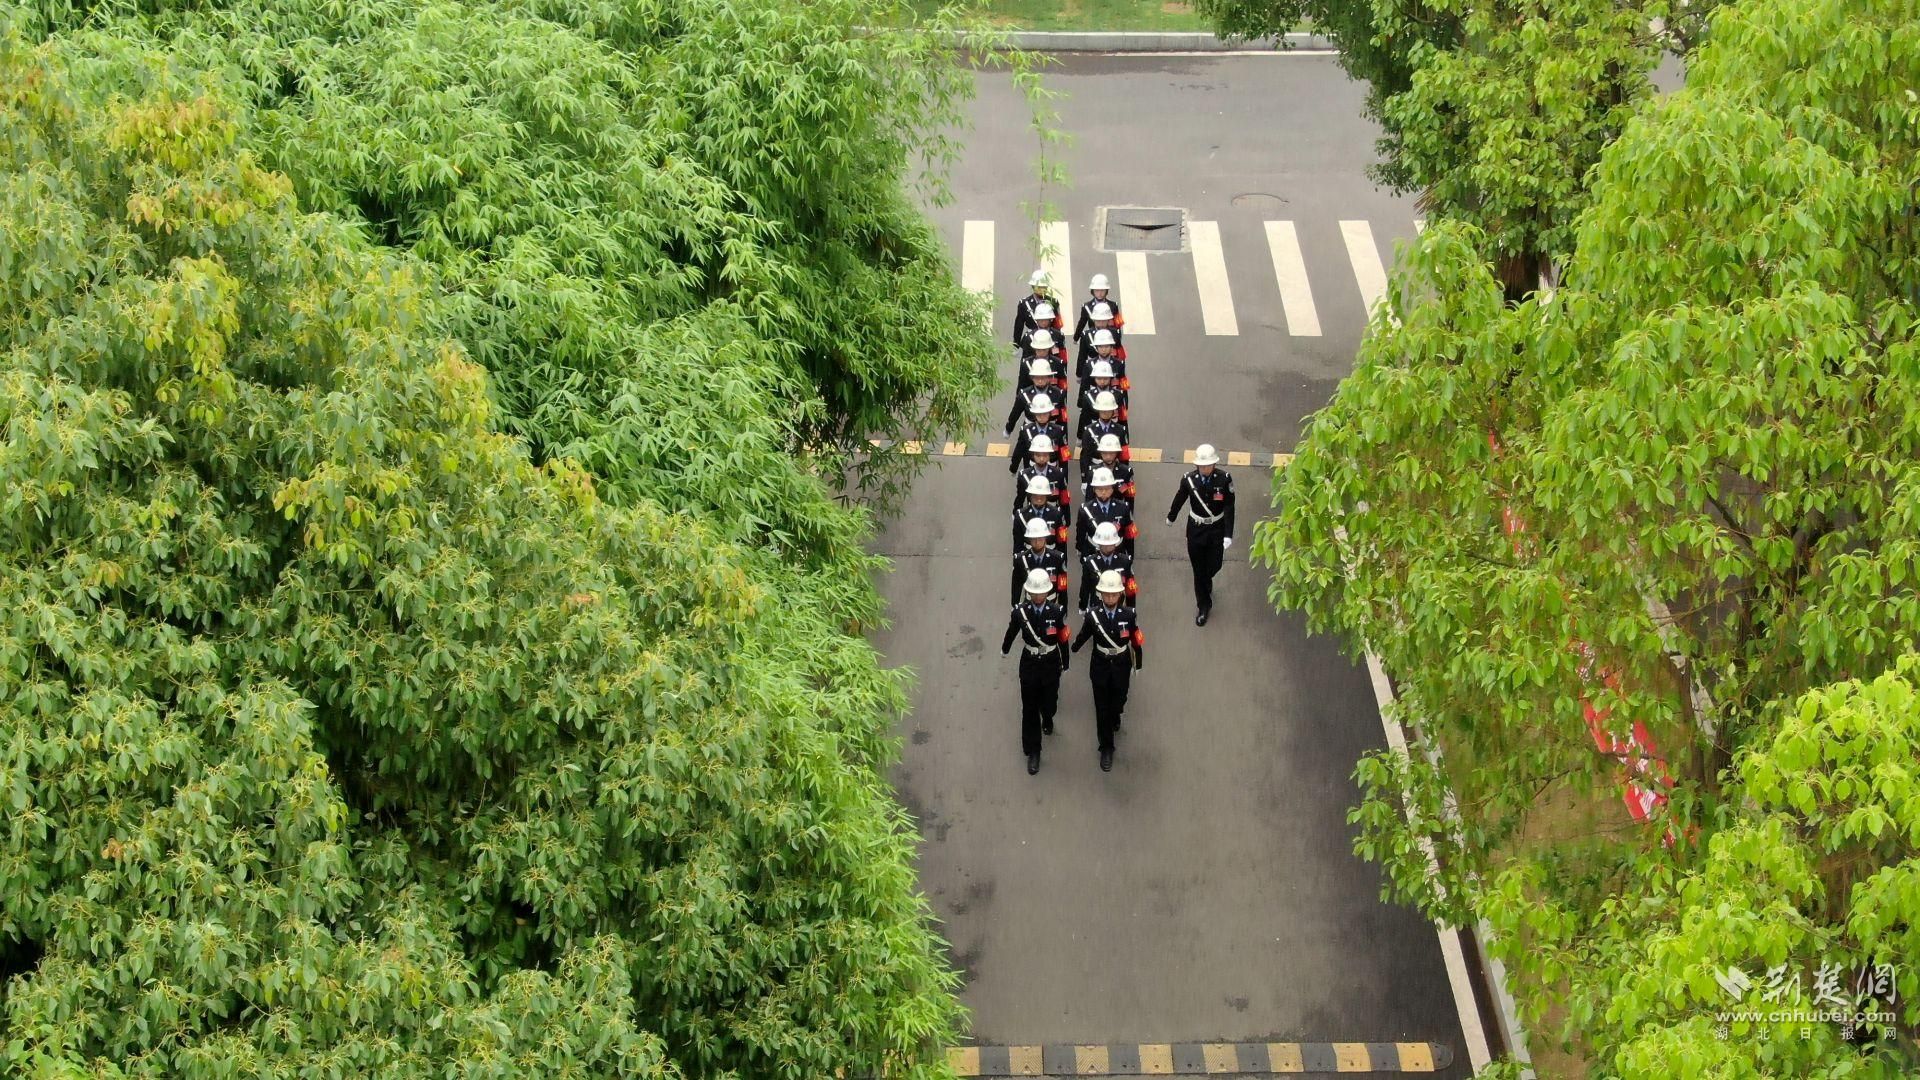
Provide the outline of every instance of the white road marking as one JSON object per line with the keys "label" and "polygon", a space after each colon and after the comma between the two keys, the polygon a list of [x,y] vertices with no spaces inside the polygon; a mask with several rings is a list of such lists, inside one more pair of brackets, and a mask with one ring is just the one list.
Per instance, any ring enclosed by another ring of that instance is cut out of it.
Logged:
{"label": "white road marking", "polygon": [[1147,256],[1140,252],[1119,252],[1115,254],[1118,283],[1118,299],[1121,304],[1124,321],[1124,331],[1127,336],[1154,335],[1155,329]]}
{"label": "white road marking", "polygon": [[1289,333],[1293,336],[1321,336],[1321,329],[1295,227],[1293,221],[1266,221],[1265,229]]}
{"label": "white road marking", "polygon": [[1212,336],[1229,336],[1238,334],[1237,321],[1217,221],[1190,221],[1189,226],[1193,261],[1205,332]]}
{"label": "white road marking", "polygon": [[961,282],[965,290],[976,293],[985,293],[989,301],[988,328],[991,333],[995,309],[994,298],[996,293],[994,277],[995,255],[995,222],[991,220],[966,220],[963,229]]}
{"label": "white road marking", "polygon": [[1373,311],[1385,295],[1387,284],[1386,275],[1368,221],[1342,220],[1340,226],[1367,316],[1371,319]]}
{"label": "white road marking", "polygon": [[1065,323],[1067,332],[1071,334],[1072,300],[1079,292],[1071,276],[1070,244],[1071,234],[1069,223],[1062,221],[1046,221],[1039,225],[1039,243],[1041,250],[1041,264],[1051,278],[1051,290],[1057,312]]}

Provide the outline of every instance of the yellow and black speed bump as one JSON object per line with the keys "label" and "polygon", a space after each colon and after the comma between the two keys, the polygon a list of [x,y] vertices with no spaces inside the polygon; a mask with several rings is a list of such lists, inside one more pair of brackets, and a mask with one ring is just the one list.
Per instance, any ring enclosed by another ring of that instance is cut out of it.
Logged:
{"label": "yellow and black speed bump", "polygon": [[[896,445],[901,454],[935,457],[975,457],[1006,458],[1010,455],[1011,443],[993,442],[978,444],[948,441],[936,446],[916,441],[903,441]],[[1294,454],[1229,450],[1221,452],[1222,462],[1230,467],[1282,468],[1291,462]],[[1131,447],[1131,461],[1136,464],[1172,461],[1174,453],[1158,448]],[[872,439],[868,441],[875,450],[895,448],[896,444],[886,440]],[[1192,464],[1195,450],[1190,448],[1177,452],[1182,463]]]}
{"label": "yellow and black speed bump", "polygon": [[1450,1047],[1440,1043],[1264,1042],[1256,1043],[1178,1043],[1086,1045],[1032,1045],[959,1047],[947,1050],[948,1061],[961,1077],[1046,1077],[1234,1074],[1254,1076],[1344,1072],[1373,1073],[1428,1073],[1448,1068],[1453,1059]]}

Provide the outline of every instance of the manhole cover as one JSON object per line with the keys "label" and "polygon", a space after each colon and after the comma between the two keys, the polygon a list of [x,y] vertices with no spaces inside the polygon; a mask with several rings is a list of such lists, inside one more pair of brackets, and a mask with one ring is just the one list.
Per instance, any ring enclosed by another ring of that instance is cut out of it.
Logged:
{"label": "manhole cover", "polygon": [[1237,194],[1232,200],[1233,207],[1260,210],[1275,210],[1285,205],[1287,200],[1279,196],[1261,192]]}
{"label": "manhole cover", "polygon": [[1095,233],[1099,238],[1098,249],[1104,252],[1127,251],[1176,253],[1188,250],[1186,212],[1183,208],[1161,207],[1102,207],[1100,211]]}

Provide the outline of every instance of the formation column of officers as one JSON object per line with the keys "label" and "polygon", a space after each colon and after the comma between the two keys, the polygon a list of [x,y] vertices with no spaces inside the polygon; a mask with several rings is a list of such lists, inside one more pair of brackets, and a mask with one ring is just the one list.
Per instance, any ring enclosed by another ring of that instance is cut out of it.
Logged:
{"label": "formation column of officers", "polygon": [[[1110,771],[1133,672],[1144,664],[1144,636],[1138,616],[1139,584],[1134,571],[1136,485],[1130,450],[1129,383],[1121,310],[1105,275],[1094,275],[1069,337],[1043,271],[1035,271],[1014,315],[1013,340],[1019,354],[1019,379],[1003,433],[1014,438],[1008,469],[1013,473],[1011,615],[1002,646],[1003,656],[1020,642],[1021,743],[1029,775],[1039,771],[1043,736],[1054,734],[1060,679],[1070,666],[1070,653],[1094,645],[1089,669],[1094,699],[1100,768]],[[1212,605],[1211,584],[1231,543],[1235,510],[1232,483],[1212,447],[1202,444],[1165,517],[1171,526],[1183,510],[1188,514],[1187,539],[1198,609],[1195,624],[1205,627]],[[1078,634],[1069,630],[1069,537],[1081,572],[1077,594]],[[1079,499],[1075,500],[1070,471],[1076,445],[1080,451]],[[1077,353],[1070,378],[1066,353],[1069,342]]]}

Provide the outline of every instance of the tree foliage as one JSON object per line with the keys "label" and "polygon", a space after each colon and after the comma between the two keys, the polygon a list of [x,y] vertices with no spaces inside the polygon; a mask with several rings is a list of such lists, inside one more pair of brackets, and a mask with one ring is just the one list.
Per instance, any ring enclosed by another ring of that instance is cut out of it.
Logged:
{"label": "tree foliage", "polygon": [[[1620,766],[1596,747],[1581,719],[1584,698],[1611,717],[1644,720],[1681,775],[1671,806],[1676,834],[1712,845],[1752,791],[1727,768],[1742,749],[1770,742],[1785,702],[1839,680],[1874,678],[1919,641],[1920,347],[1914,336],[1920,274],[1910,189],[1920,147],[1920,29],[1911,0],[1756,0],[1721,11],[1681,93],[1646,103],[1600,156],[1562,289],[1511,307],[1486,260],[1487,236],[1469,222],[1437,222],[1405,256],[1389,311],[1372,326],[1355,371],[1312,425],[1275,489],[1279,516],[1258,526],[1253,554],[1274,569],[1273,599],[1378,650],[1422,739],[1444,748],[1450,768],[1383,754],[1363,761],[1362,851],[1387,861],[1396,891],[1452,922],[1472,919],[1486,894],[1495,854],[1524,827],[1543,789],[1614,790]],[[1554,845],[1530,879],[1539,900],[1622,894],[1672,871],[1660,827]],[[1423,840],[1440,849],[1445,902],[1428,885]],[[1696,713],[1689,683],[1705,688],[1712,711]],[[1649,596],[1671,605],[1672,624],[1656,619]],[[1462,825],[1447,825],[1448,799],[1458,803]]]}
{"label": "tree foliage", "polygon": [[1306,19],[1336,44],[1347,72],[1369,84],[1369,113],[1384,129],[1376,177],[1402,192],[1419,192],[1430,211],[1474,224],[1514,301],[1535,288],[1538,277],[1572,247],[1571,225],[1584,207],[1588,172],[1650,86],[1647,76],[1664,51],[1689,39],[1652,26],[1690,26],[1700,6],[1664,0],[1500,0],[1494,3],[1439,0],[1200,0],[1223,34],[1242,35],[1286,31]]}
{"label": "tree foliage", "polygon": [[[9,809],[0,865],[0,1061],[50,1074],[636,1076],[911,1074],[954,1034],[953,983],[911,879],[911,835],[881,776],[903,687],[847,625],[875,616],[861,512],[836,506],[808,447],[963,415],[990,345],[899,189],[906,124],[940,106],[942,74],[909,70],[917,44],[834,32],[859,9],[711,3],[219,4],[81,16],[47,7],[23,23],[55,38],[0,46],[0,506],[0,784]],[[848,103],[890,89],[903,97],[894,115]]]}

